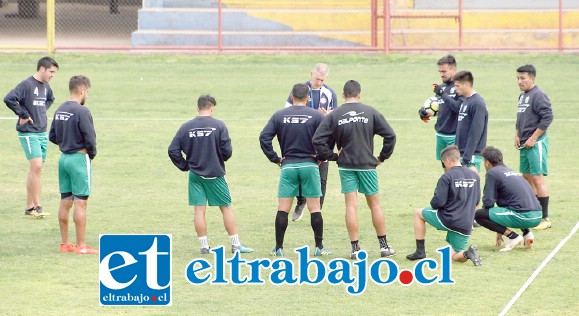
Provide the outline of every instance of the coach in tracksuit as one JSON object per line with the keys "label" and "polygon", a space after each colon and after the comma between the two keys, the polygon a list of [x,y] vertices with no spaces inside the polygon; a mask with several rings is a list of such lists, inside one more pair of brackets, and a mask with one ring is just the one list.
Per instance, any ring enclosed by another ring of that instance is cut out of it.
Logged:
{"label": "coach in tracksuit", "polygon": [[[314,66],[311,72],[311,79],[304,83],[310,88],[308,101],[306,103],[307,107],[317,110],[326,115],[338,106],[338,102],[337,95],[334,90],[325,83],[326,79],[329,74],[329,68],[327,64],[319,63]],[[326,190],[329,164],[326,160],[319,163],[320,179],[322,194],[320,198],[320,208],[323,208],[323,206]],[[293,221],[297,221],[301,219],[306,202],[305,198],[300,194],[297,198],[296,206],[292,218]],[[286,102],[286,107],[292,106],[291,93]]]}
{"label": "coach in tracksuit", "polygon": [[[521,175],[504,165],[502,152],[493,147],[487,147],[482,152],[485,169],[487,170],[483,199],[483,208],[478,210],[475,215],[475,220],[484,227],[497,233],[497,239],[496,246],[500,246],[503,242],[502,235],[506,236],[510,239],[501,252],[510,251],[518,245],[523,244],[528,248],[532,247],[534,240],[534,236],[528,229],[538,225],[541,221],[542,215],[541,206],[530,185]],[[522,237],[507,227],[522,229],[523,235]]]}
{"label": "coach in tracksuit", "polygon": [[444,149],[441,154],[442,161],[445,167],[445,172],[439,179],[429,208],[415,209],[414,228],[416,240],[416,251],[405,257],[410,260],[416,260],[426,258],[425,244],[426,222],[438,229],[447,232],[446,241],[452,246],[452,260],[462,262],[471,259],[476,267],[482,264],[476,246],[472,245],[466,250],[472,230],[472,225],[476,206],[480,199],[480,180],[478,174],[469,168],[460,165],[460,154],[457,146],[453,145]]}
{"label": "coach in tracksuit", "polygon": [[[97,154],[96,137],[92,116],[90,110],[84,106],[91,86],[89,78],[80,75],[71,77],[69,84],[70,98],[57,109],[50,129],[49,138],[52,143],[57,144],[62,153],[59,159],[59,187],[61,195],[61,200],[59,210],[59,220],[62,242],[60,246],[60,252],[75,252],[79,254],[97,254],[98,250],[92,248],[86,244],[85,234],[86,230],[86,218],[87,202],[91,192],[92,180],[92,171],[91,162]],[[76,229],[76,245],[71,244],[68,237],[68,227],[69,211],[74,204],[74,221]]]}
{"label": "coach in tracksuit", "polygon": [[461,163],[479,173],[482,160],[481,152],[486,146],[487,137],[488,115],[488,111],[484,100],[474,89],[473,85],[474,79],[472,73],[467,71],[461,71],[454,76],[455,85],[457,93],[464,98],[459,111],[456,138],[456,142],[461,154]]}
{"label": "coach in tracksuit", "polygon": [[[274,256],[283,256],[283,245],[284,237],[288,224],[288,216],[294,197],[298,195],[301,187],[301,195],[306,198],[307,205],[311,216],[311,225],[313,230],[316,247],[314,255],[318,256],[331,254],[331,251],[323,246],[323,221],[320,203],[321,189],[319,168],[315,150],[312,144],[312,136],[324,118],[322,113],[306,106],[310,99],[309,95],[310,89],[306,84],[297,84],[292,87],[291,98],[293,105],[285,108],[274,113],[262,131],[259,138],[262,150],[268,159],[281,167],[281,171],[278,192],[278,199],[279,203],[275,223],[276,246],[270,254]],[[271,141],[277,136],[280,145],[281,157],[275,152]]]}
{"label": "coach in tracksuit", "polygon": [[[396,252],[387,244],[384,215],[380,205],[378,180],[376,167],[392,155],[396,141],[396,135],[382,114],[375,109],[360,102],[361,85],[356,81],[350,80],[344,84],[343,93],[345,103],[328,114],[314,135],[313,142],[315,149],[323,159],[337,161],[341,183],[341,191],[345,194],[346,212],[346,224],[352,247],[351,259],[356,259],[360,250],[359,241],[357,211],[357,192],[365,194],[367,203],[371,211],[374,227],[376,231],[382,257],[392,256]],[[379,155],[375,157],[373,153],[374,146],[373,139],[376,134],[383,137],[383,145]],[[336,142],[338,153],[334,153],[331,145]]]}
{"label": "coach in tracksuit", "polygon": [[[212,117],[216,104],[216,99],[208,95],[203,95],[198,98],[197,105],[198,116],[182,125],[177,132],[168,148],[168,155],[175,166],[182,171],[189,171],[188,189],[189,205],[194,206],[194,225],[201,246],[200,250],[201,254],[210,254],[210,248],[207,236],[207,227],[205,214],[207,205],[219,207],[223,215],[224,226],[230,238],[233,252],[249,253],[255,250],[241,245],[237,231],[235,218],[231,204],[231,197],[229,187],[225,177],[225,163],[232,155],[232,147],[227,127],[223,122]],[[184,152],[186,158],[182,157]]]}
{"label": "coach in tracksuit", "polygon": [[545,92],[539,87],[535,85],[536,71],[534,65],[525,65],[517,68],[517,78],[519,87],[522,92],[519,97],[516,126],[515,147],[520,150],[520,171],[533,189],[542,207],[543,219],[535,229],[540,230],[547,229],[551,227],[548,210],[549,202],[549,193],[545,178],[548,174],[548,140],[547,129],[550,125],[553,119],[553,114],[550,100]]}

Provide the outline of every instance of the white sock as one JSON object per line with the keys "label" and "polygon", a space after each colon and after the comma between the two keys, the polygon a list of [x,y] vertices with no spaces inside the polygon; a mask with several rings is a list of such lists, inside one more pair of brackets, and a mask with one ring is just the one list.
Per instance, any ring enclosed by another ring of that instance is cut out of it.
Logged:
{"label": "white sock", "polygon": [[239,246],[240,244],[239,238],[238,234],[234,234],[236,235],[231,235],[229,236],[231,240],[232,245],[235,246]]}
{"label": "white sock", "polygon": [[205,248],[209,249],[210,248],[208,242],[207,236],[202,236],[204,237],[198,237],[199,240],[201,245],[201,248]]}

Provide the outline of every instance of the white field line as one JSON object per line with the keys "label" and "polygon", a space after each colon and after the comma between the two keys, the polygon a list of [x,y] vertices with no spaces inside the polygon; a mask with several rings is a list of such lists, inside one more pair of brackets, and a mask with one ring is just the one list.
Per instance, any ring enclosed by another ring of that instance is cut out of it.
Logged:
{"label": "white field line", "polygon": [[[197,115],[193,114],[189,116],[178,117],[174,118],[137,118],[133,117],[129,118],[124,118],[92,117],[96,121],[178,121],[178,122],[191,119]],[[255,118],[250,118],[242,119],[233,118],[229,119],[221,119],[227,121],[267,121],[268,118],[259,119]],[[408,118],[387,118],[388,121],[417,121],[420,119]],[[504,122],[515,122],[516,119],[502,118],[498,118],[496,119],[489,119],[489,121]],[[572,118],[568,119],[556,119],[557,121],[566,122],[579,122],[579,118]],[[12,117],[0,117],[0,120],[16,120],[16,116]],[[52,120],[52,118],[48,118],[48,120]]]}
{"label": "white field line", "polygon": [[545,259],[537,268],[515,295],[510,301],[503,309],[498,316],[504,316],[520,297],[523,293],[542,270],[554,256],[564,245],[575,233],[579,228],[579,223],[578,221],[571,231],[557,246]]}

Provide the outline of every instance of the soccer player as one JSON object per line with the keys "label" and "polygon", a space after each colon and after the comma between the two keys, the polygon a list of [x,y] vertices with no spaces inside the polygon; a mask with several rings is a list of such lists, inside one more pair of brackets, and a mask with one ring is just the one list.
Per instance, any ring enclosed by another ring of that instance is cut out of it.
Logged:
{"label": "soccer player", "polygon": [[[251,253],[254,249],[241,245],[237,231],[235,218],[231,204],[231,197],[229,187],[225,177],[225,162],[232,156],[231,140],[226,125],[221,121],[212,117],[216,104],[216,99],[208,95],[202,95],[198,98],[197,109],[199,116],[185,123],[180,127],[168,148],[168,155],[175,166],[182,171],[188,171],[189,176],[188,185],[189,205],[194,205],[194,223],[197,236],[201,245],[200,254],[210,254],[210,248],[207,236],[206,211],[206,205],[213,206],[218,206],[222,213],[224,225],[232,244],[232,252]],[[185,153],[186,158],[181,154]]]}
{"label": "soccer player", "polygon": [[[453,78],[456,73],[456,60],[452,55],[448,55],[439,59],[437,63],[438,67],[438,71],[443,83],[434,85],[434,92],[439,98],[439,107],[438,118],[435,125],[436,137],[436,160],[441,160],[440,152],[446,147],[455,144],[456,138],[456,130],[458,119],[458,112],[463,99],[456,93]],[[423,107],[419,111],[419,116],[425,123],[430,119]]]}
{"label": "soccer player", "polygon": [[546,94],[542,89],[535,85],[536,71],[534,65],[524,65],[517,69],[517,78],[519,87],[522,92],[519,97],[516,127],[516,131],[514,143],[516,148],[520,150],[520,171],[533,189],[542,207],[542,220],[540,224],[533,229],[542,230],[550,228],[552,224],[549,218],[548,205],[549,207],[549,193],[544,176],[548,176],[548,139],[547,130],[553,119],[553,115],[550,100]]}
{"label": "soccer player", "polygon": [[[88,199],[91,192],[92,178],[91,163],[97,154],[96,143],[96,135],[90,110],[85,105],[91,85],[89,78],[80,75],[71,77],[69,84],[70,100],[64,103],[56,110],[50,129],[49,138],[51,142],[58,145],[61,152],[58,165],[59,181],[59,187],[61,198],[58,215],[61,237],[60,252],[74,252],[78,254],[98,254],[98,250],[92,248],[86,244],[86,216]],[[73,218],[76,230],[76,245],[70,243],[68,233],[69,212],[74,204]]]}
{"label": "soccer player", "polygon": [[[315,149],[323,159],[337,162],[341,181],[341,191],[345,196],[346,211],[345,218],[352,249],[350,259],[357,259],[360,250],[357,213],[357,197],[358,191],[365,195],[367,204],[371,211],[372,220],[377,236],[382,257],[394,256],[395,250],[387,244],[384,214],[380,205],[379,186],[376,167],[390,157],[393,152],[396,141],[395,133],[382,114],[375,109],[360,102],[361,96],[361,86],[357,81],[349,80],[344,84],[343,93],[345,103],[328,114],[322,122],[314,135],[313,142]],[[375,157],[373,153],[374,146],[373,139],[376,134],[383,137],[383,144],[379,156]],[[339,153],[334,153],[331,145],[335,142]]]}
{"label": "soccer player", "polygon": [[452,261],[464,262],[471,259],[475,266],[481,266],[481,260],[475,245],[471,245],[465,252],[472,230],[472,225],[476,206],[480,199],[480,180],[477,172],[461,165],[461,156],[457,146],[453,145],[444,149],[440,155],[446,171],[439,179],[432,199],[430,203],[431,207],[415,209],[414,222],[414,227],[416,242],[416,251],[405,257],[410,260],[416,260],[426,258],[425,244],[426,222],[438,229],[447,232],[446,241],[452,246]]}
{"label": "soccer player", "polygon": [[460,106],[457,125],[456,142],[462,156],[461,163],[479,173],[482,160],[481,152],[486,147],[488,119],[488,111],[484,100],[473,88],[474,78],[471,72],[467,71],[460,71],[453,77],[455,84],[456,92],[464,98]]}
{"label": "soccer player", "polygon": [[[503,241],[502,235],[507,236],[509,240],[501,252],[507,252],[522,244],[531,249],[534,242],[534,236],[528,229],[539,225],[542,217],[541,206],[530,185],[519,173],[515,172],[504,165],[502,152],[494,147],[487,147],[482,152],[484,165],[487,172],[483,197],[483,208],[476,211],[475,220],[484,227],[497,233],[496,246],[500,247]],[[522,229],[523,235],[522,237],[507,227]]]}
{"label": "soccer player", "polygon": [[[301,186],[301,194],[306,200],[311,219],[311,226],[314,232],[315,248],[314,256],[323,256],[332,254],[331,250],[323,246],[323,219],[321,211],[320,198],[322,194],[320,180],[320,174],[315,150],[312,144],[312,137],[324,117],[322,113],[306,106],[310,99],[310,88],[305,84],[297,84],[292,87],[291,98],[293,105],[285,108],[274,113],[262,131],[259,138],[262,150],[269,160],[281,167],[281,171],[278,192],[278,209],[275,221],[275,227],[276,245],[271,252],[271,256],[283,256],[283,245],[285,233],[288,225],[288,216],[294,197],[298,195]],[[281,151],[282,157],[278,156],[273,147],[272,139],[277,136]]]}
{"label": "soccer player", "polygon": [[[334,90],[324,83],[329,73],[329,68],[327,64],[319,63],[314,66],[311,72],[311,79],[305,83],[310,89],[309,96],[309,100],[305,106],[318,110],[325,115],[335,109],[338,105],[337,95]],[[326,161],[322,161],[319,165],[321,189],[322,191],[322,195],[320,199],[320,208],[322,208],[326,191],[329,163]],[[292,221],[296,221],[300,220],[303,214],[303,210],[306,204],[306,200],[301,193],[297,196],[297,203],[292,217]],[[286,102],[286,107],[292,106],[291,93]]]}
{"label": "soccer player", "polygon": [[47,110],[55,100],[49,83],[58,70],[58,64],[52,57],[42,57],[37,64],[37,72],[20,83],[4,97],[4,102],[18,117],[16,128],[21,145],[29,162],[29,171],[27,179],[27,200],[24,214],[39,218],[49,215],[43,211],[41,204],[41,176],[43,163],[46,159],[48,143],[47,134]]}

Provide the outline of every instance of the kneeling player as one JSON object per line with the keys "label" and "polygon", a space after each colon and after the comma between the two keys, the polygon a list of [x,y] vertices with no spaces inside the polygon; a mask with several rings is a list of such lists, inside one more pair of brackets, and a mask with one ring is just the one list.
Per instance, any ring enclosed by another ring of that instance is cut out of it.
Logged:
{"label": "kneeling player", "polygon": [[[486,147],[482,153],[484,165],[487,171],[483,199],[483,209],[476,210],[475,220],[484,227],[497,233],[496,246],[501,246],[503,240],[502,235],[507,236],[509,240],[501,252],[507,252],[522,244],[531,249],[535,238],[529,229],[538,225],[541,221],[542,215],[541,206],[530,185],[521,175],[504,165],[502,153],[498,149],[491,147]],[[522,229],[523,235],[522,237],[507,227]]]}
{"label": "kneeling player", "polygon": [[475,266],[481,266],[481,260],[476,247],[472,245],[465,251],[471,234],[475,208],[480,199],[480,180],[478,174],[465,166],[461,166],[460,153],[457,146],[453,145],[444,149],[441,154],[441,160],[444,165],[445,172],[439,179],[431,203],[431,208],[416,209],[414,219],[414,228],[416,240],[416,251],[405,257],[410,260],[416,260],[426,258],[425,244],[426,222],[438,229],[447,232],[446,240],[453,248],[452,257],[453,261],[463,262],[468,259],[472,260]]}

